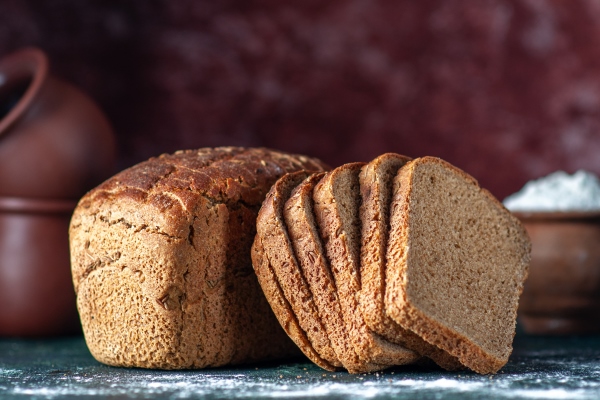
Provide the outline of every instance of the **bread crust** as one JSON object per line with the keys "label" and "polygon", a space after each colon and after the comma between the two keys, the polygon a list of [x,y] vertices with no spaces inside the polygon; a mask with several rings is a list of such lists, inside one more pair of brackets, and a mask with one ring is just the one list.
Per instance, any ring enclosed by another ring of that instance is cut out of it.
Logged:
{"label": "bread crust", "polygon": [[72,270],[79,311],[86,341],[93,355],[100,361],[110,365],[166,369],[199,368],[279,358],[297,354],[297,349],[281,329],[262,293],[250,262],[250,249],[255,232],[255,220],[260,205],[272,183],[286,172],[302,169],[325,169],[319,160],[270,150],[226,147],[183,151],[154,158],[121,172],[84,196],[73,214],[70,229]]}

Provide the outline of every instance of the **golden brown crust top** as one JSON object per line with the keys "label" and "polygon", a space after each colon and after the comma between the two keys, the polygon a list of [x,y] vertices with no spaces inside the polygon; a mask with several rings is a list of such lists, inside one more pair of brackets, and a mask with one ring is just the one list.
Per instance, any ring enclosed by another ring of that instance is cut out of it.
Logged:
{"label": "golden brown crust top", "polygon": [[[231,210],[247,209],[243,213],[249,213],[256,215],[268,191],[278,178],[288,172],[299,170],[322,170],[328,167],[317,159],[261,148],[221,147],[179,151],[173,154],[164,154],[133,166],[117,174],[86,194],[79,202],[71,222],[71,231],[80,225],[80,217],[84,215],[95,215],[100,208],[107,204],[115,204],[125,202],[133,203],[147,214],[149,209],[157,210],[155,218],[164,221],[153,226],[136,226],[135,230],[151,230],[174,239],[188,240],[196,208],[202,202],[207,202],[213,206],[224,205]],[[76,292],[80,281],[90,272],[74,265],[73,270]],[[253,237],[255,230],[253,223],[249,235]],[[133,224],[131,220],[123,220],[124,225]]]}
{"label": "golden brown crust top", "polygon": [[82,203],[103,198],[128,197],[154,204],[158,208],[165,211],[177,206],[187,206],[197,196],[205,196],[217,203],[225,203],[233,207],[240,201],[251,207],[260,207],[267,191],[276,180],[287,172],[300,169],[313,170],[322,170],[328,167],[318,160],[300,155],[292,155],[264,148],[221,147],[179,151],[173,154],[163,154],[129,168],[114,176],[83,197]]}

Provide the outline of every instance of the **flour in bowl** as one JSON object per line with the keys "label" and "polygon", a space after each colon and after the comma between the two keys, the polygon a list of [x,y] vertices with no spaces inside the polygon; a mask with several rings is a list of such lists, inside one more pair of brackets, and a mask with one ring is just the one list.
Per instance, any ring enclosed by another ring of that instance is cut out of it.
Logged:
{"label": "flour in bowl", "polygon": [[559,211],[600,211],[600,181],[596,175],[586,171],[581,170],[571,175],[561,170],[539,179],[528,182],[520,191],[507,197],[504,201],[504,205],[511,211],[532,212],[542,211],[546,212]]}

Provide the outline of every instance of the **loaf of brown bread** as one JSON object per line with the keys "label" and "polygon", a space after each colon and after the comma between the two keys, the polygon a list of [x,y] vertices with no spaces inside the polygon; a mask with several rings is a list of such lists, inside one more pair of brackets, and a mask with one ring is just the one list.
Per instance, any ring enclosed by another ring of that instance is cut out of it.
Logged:
{"label": "loaf of brown bread", "polygon": [[72,271],[83,330],[88,347],[96,359],[109,365],[172,369],[209,367],[278,358],[299,353],[282,330],[264,298],[251,264],[250,252],[256,229],[256,216],[268,190],[281,175],[297,170],[322,170],[326,167],[317,160],[265,149],[217,148],[185,151],[150,159],[118,174],[84,196],[73,214],[70,231]]}
{"label": "loaf of brown bread", "polygon": [[458,359],[462,364],[479,373],[495,373],[507,362],[512,349],[518,301],[528,269],[530,254],[530,241],[520,222],[512,215],[487,191],[481,188],[473,178],[457,168],[437,158],[425,157],[409,162],[400,169],[394,180],[394,191],[391,207],[391,220],[387,256],[385,301],[387,313],[401,326],[414,332],[426,341],[437,346]]}

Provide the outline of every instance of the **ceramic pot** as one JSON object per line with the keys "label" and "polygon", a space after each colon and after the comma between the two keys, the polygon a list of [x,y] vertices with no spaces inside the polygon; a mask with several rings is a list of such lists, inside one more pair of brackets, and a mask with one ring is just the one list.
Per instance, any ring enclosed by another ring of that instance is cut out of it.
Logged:
{"label": "ceramic pot", "polygon": [[114,172],[115,156],[115,139],[110,125],[103,114],[90,98],[71,85],[49,74],[48,58],[40,49],[29,48],[12,54],[0,60],[0,196],[8,196],[59,199],[78,199],[88,190],[109,176]]}
{"label": "ceramic pot", "polygon": [[74,293],[69,266],[69,247],[67,234],[70,217],[76,204],[72,201],[48,200],[36,200],[21,198],[0,197],[0,305],[0,336],[47,336],[74,333],[79,330],[79,325]]}
{"label": "ceramic pot", "polygon": [[523,328],[527,333],[556,335],[600,333],[600,212],[545,213],[515,213],[522,221],[532,241],[532,258],[528,277],[520,300],[519,311],[519,319]]}
{"label": "ceramic pot", "polygon": [[108,121],[91,99],[71,85],[50,75],[47,57],[39,49],[24,49],[0,60],[0,305],[0,336],[47,336],[73,333],[79,329],[74,290],[70,270],[68,231],[69,221],[77,201],[86,192],[114,173],[116,154],[115,138]]}

